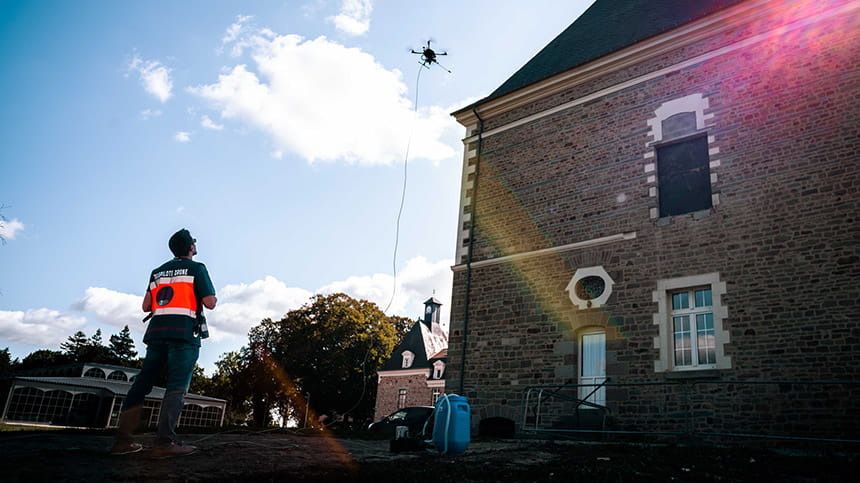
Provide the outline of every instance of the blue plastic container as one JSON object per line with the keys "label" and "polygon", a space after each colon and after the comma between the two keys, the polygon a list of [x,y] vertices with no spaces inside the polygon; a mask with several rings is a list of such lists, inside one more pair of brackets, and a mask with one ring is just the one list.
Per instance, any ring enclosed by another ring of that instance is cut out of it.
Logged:
{"label": "blue plastic container", "polygon": [[465,397],[453,395],[444,395],[437,401],[435,413],[435,420],[433,434],[433,441],[437,450],[444,454],[457,454],[465,452],[470,442],[470,433],[471,411]]}

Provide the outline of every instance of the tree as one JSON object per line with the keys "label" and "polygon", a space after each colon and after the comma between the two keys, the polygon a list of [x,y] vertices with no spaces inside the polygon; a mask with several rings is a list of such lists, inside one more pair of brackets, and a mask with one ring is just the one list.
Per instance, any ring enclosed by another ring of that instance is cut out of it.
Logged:
{"label": "tree", "polygon": [[192,372],[192,376],[189,387],[189,392],[197,394],[203,394],[207,395],[211,394],[211,380],[206,376],[203,368],[195,363],[195,366]]}
{"label": "tree", "polygon": [[376,373],[414,321],[399,317],[388,317],[373,303],[363,300],[356,300],[344,294],[316,295],[304,306],[287,314],[279,321],[264,320],[259,326],[252,328],[249,334],[250,346],[245,356],[254,375],[253,401],[255,421],[258,415],[263,419],[278,403],[289,404],[294,416],[301,420],[308,396],[312,410],[317,414],[349,413],[356,419],[371,418],[375,401]]}
{"label": "tree", "polygon": [[112,335],[110,336],[108,349],[111,355],[122,365],[127,365],[132,362],[134,358],[136,358],[138,354],[135,348],[134,342],[130,334],[130,330],[127,324],[119,334]]}
{"label": "tree", "polygon": [[242,354],[247,348],[243,347],[239,352],[232,351],[222,354],[221,358],[215,363],[216,370],[212,377],[208,395],[228,400],[228,406],[225,421],[229,424],[240,424],[248,421],[251,414],[251,405],[250,401],[251,389],[250,374]]}
{"label": "tree", "polygon": [[77,331],[76,333],[68,337],[67,342],[62,343],[60,347],[65,353],[76,361],[78,361],[79,357],[86,349],[90,342],[86,335],[83,331]]}
{"label": "tree", "polygon": [[101,331],[102,330],[98,329],[97,330],[91,338],[89,344],[89,345],[94,346],[102,346],[103,342],[102,338]]}
{"label": "tree", "polygon": [[62,352],[44,349],[42,350],[38,350],[28,355],[22,360],[18,369],[22,370],[42,368],[62,365],[74,362],[72,357]]}
{"label": "tree", "polygon": [[68,338],[67,342],[62,343],[60,347],[71,358],[73,362],[91,362],[109,364],[115,364],[119,362],[114,358],[109,349],[102,344],[101,332],[99,328],[91,338],[87,338],[86,334],[82,331],[78,331]]}
{"label": "tree", "polygon": [[19,364],[18,358],[12,360],[11,354],[8,347],[0,351],[0,376],[11,374]]}

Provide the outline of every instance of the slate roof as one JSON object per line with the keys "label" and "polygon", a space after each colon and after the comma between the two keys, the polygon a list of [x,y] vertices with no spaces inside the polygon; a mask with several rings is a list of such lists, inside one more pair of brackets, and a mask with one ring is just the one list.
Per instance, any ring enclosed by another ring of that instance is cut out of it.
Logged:
{"label": "slate roof", "polygon": [[498,98],[529,85],[585,64],[604,56],[726,8],[747,0],[597,0],[592,6],[499,87],[488,96],[475,104]]}
{"label": "slate roof", "polygon": [[402,370],[403,357],[402,356],[403,351],[408,350],[414,354],[414,359],[410,369],[419,368],[427,368],[431,367],[431,361],[442,358],[434,358],[433,356],[447,349],[447,337],[445,333],[441,331],[432,331],[424,322],[416,322],[401,342],[395,349],[392,355],[379,371],[389,371]]}

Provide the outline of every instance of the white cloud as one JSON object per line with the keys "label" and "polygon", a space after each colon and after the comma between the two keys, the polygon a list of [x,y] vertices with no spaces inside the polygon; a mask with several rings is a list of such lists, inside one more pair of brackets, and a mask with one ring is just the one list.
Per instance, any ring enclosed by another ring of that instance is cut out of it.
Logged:
{"label": "white cloud", "polygon": [[[354,298],[370,300],[384,310],[391,299],[394,278],[389,274],[375,274],[366,276],[353,276],[341,281],[335,281],[313,292],[302,288],[288,286],[271,275],[253,282],[227,285],[217,291],[218,303],[215,310],[206,312],[212,342],[227,339],[244,340],[249,330],[267,317],[277,321],[287,313],[309,302],[314,293],[328,294],[342,292]],[[421,256],[407,261],[396,277],[397,287],[395,297],[387,313],[415,319],[423,315],[423,302],[433,295],[443,303],[441,316],[443,325],[448,325],[452,286],[451,259],[432,263]],[[0,340],[55,348],[76,330],[81,330],[87,321],[85,317],[42,308],[25,311],[0,311]],[[91,314],[95,322],[118,328],[128,327],[135,332],[146,331],[141,321],[145,314],[141,310],[142,296],[124,293],[101,287],[89,287],[82,298],[73,305],[72,310]]]}
{"label": "white cloud", "polygon": [[350,35],[362,35],[368,32],[370,27],[372,8],[372,0],[343,0],[339,14],[333,17],[329,17],[327,20],[334,23],[337,30]]}
{"label": "white cloud", "polygon": [[234,44],[231,50],[231,56],[235,57],[239,56],[243,53],[244,49],[250,46],[247,35],[242,35],[251,28],[250,22],[254,17],[251,15],[238,15],[235,23],[231,24],[227,29],[222,39],[221,45],[216,52],[220,54],[229,44]]}
{"label": "white cloud", "polygon": [[272,136],[275,151],[294,152],[310,162],[339,160],[365,165],[387,164],[402,161],[411,134],[410,157],[437,161],[455,156],[458,151],[441,139],[447,133],[460,133],[461,128],[448,114],[448,109],[437,107],[423,108],[415,113],[399,70],[388,70],[367,53],[355,48],[349,48],[322,37],[309,41],[297,35],[267,36],[258,33],[249,38],[241,38],[238,42],[253,46],[253,60],[256,73],[245,64],[236,65],[220,75],[216,83],[188,88],[190,92],[209,101],[220,110],[222,118],[242,120]]}
{"label": "white cloud", "polygon": [[8,240],[14,240],[18,232],[23,230],[26,226],[17,219],[13,219],[8,221],[0,219],[0,238]]}
{"label": "white cloud", "polygon": [[84,297],[73,305],[73,309],[92,313],[98,321],[115,327],[122,328],[127,325],[132,329],[138,330],[144,315],[141,308],[143,300],[142,296],[123,293],[100,287],[89,287],[86,291]]}
{"label": "white cloud", "polygon": [[43,347],[59,347],[60,343],[65,341],[70,334],[84,326],[86,319],[82,317],[62,313],[58,311],[42,308],[23,311],[0,311],[0,340],[15,343],[28,344]]}
{"label": "white cloud", "polygon": [[140,115],[141,119],[146,120],[148,120],[152,118],[161,116],[162,112],[162,111],[155,109],[146,109],[142,111],[141,110]]}
{"label": "white cloud", "polygon": [[441,314],[443,326],[448,324],[453,276],[450,267],[453,263],[452,259],[432,263],[420,256],[409,260],[397,275],[395,297],[391,300],[394,278],[391,274],[376,274],[369,276],[352,276],[343,281],[334,282],[321,288],[318,292],[329,293],[343,292],[355,298],[361,298],[374,302],[383,310],[390,304],[387,314],[391,315],[395,314],[411,318],[420,317],[423,313],[423,302],[432,296],[444,303]]}
{"label": "white cloud", "polygon": [[178,131],[174,136],[174,140],[181,143],[185,143],[190,142],[190,132],[180,131]]}
{"label": "white cloud", "polygon": [[220,332],[234,335],[245,336],[250,328],[259,324],[263,319],[268,318],[278,320],[291,310],[298,308],[310,299],[312,292],[300,288],[288,287],[282,282],[271,276],[267,276],[264,280],[258,280],[248,284],[227,285],[218,291],[218,304],[215,310],[207,313],[207,320],[212,338],[217,340],[226,336]]}
{"label": "white cloud", "polygon": [[253,15],[238,15],[235,23],[229,26],[222,40],[222,44],[226,44],[230,43],[234,41],[238,38],[244,27],[247,22],[253,19]]}
{"label": "white cloud", "polygon": [[136,53],[128,67],[128,72],[136,72],[139,74],[141,83],[146,91],[156,97],[163,103],[167,101],[172,96],[172,92],[173,83],[170,77],[171,69],[156,61],[149,61],[141,59]]}
{"label": "white cloud", "polygon": [[[367,300],[376,303],[380,309],[385,309],[391,299],[393,277],[389,274],[376,274],[365,276],[352,276],[342,281],[335,281],[313,292],[301,288],[289,287],[283,282],[271,276],[246,284],[228,285],[218,291],[218,304],[215,310],[207,313],[207,320],[213,340],[219,340],[229,336],[245,336],[249,329],[257,325],[266,317],[277,321],[288,312],[296,309],[309,302],[314,293],[330,294],[343,292],[354,298]],[[443,325],[448,325],[452,281],[451,260],[444,260],[434,263],[428,262],[423,256],[408,260],[397,276],[397,288],[395,297],[387,313],[416,318],[423,315],[423,302],[433,295],[443,303],[441,316]]]}
{"label": "white cloud", "polygon": [[216,130],[223,130],[224,126],[217,124],[211,120],[208,116],[204,115],[201,118],[201,126],[207,129]]}

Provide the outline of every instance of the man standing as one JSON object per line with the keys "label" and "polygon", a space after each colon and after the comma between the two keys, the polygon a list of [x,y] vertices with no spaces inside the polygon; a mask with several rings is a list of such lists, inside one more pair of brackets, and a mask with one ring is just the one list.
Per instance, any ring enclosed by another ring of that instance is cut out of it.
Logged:
{"label": "man standing", "polygon": [[111,454],[125,454],[137,452],[143,449],[142,445],[133,441],[132,433],[139,423],[141,410],[145,397],[150,391],[166,365],[167,369],[166,389],[162,402],[156,432],[157,437],[152,452],[154,456],[168,456],[192,454],[198,448],[188,445],[183,445],[177,440],[175,431],[199,353],[201,336],[198,327],[198,315],[202,315],[202,306],[213,310],[217,302],[214,288],[205,265],[191,259],[197,254],[196,241],[185,228],[170,236],[169,247],[175,257],[152,271],[142,306],[143,312],[151,312],[152,318],[143,339],[148,348],[143,365],[123,403],[115,442]]}

